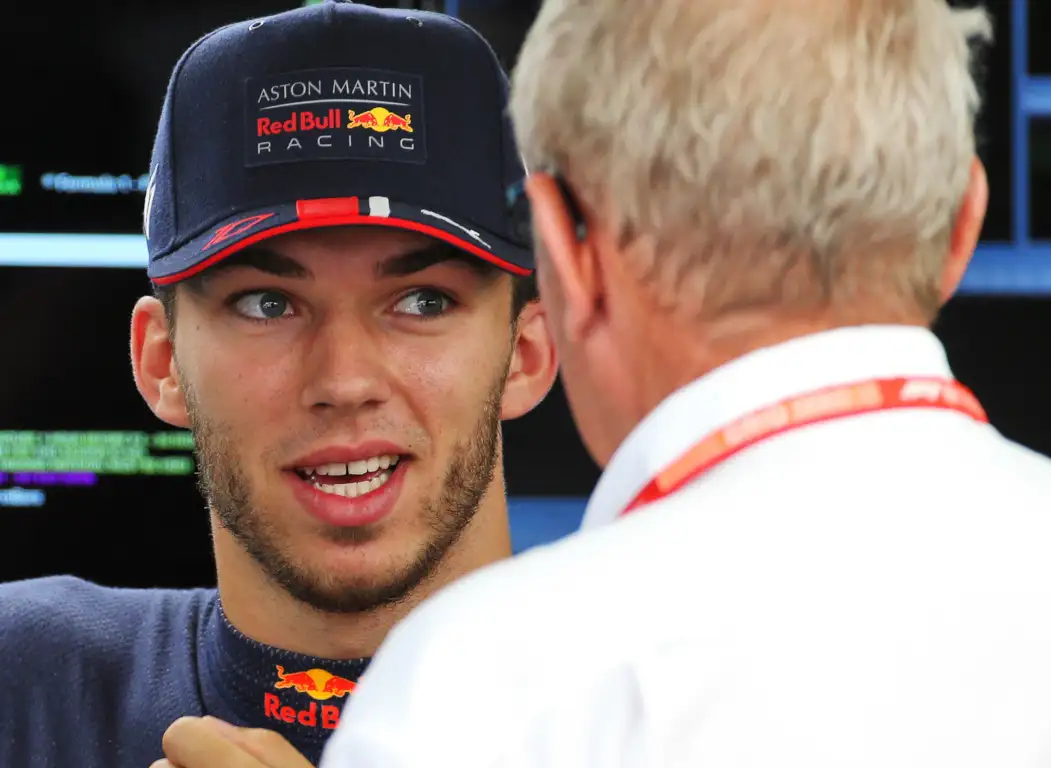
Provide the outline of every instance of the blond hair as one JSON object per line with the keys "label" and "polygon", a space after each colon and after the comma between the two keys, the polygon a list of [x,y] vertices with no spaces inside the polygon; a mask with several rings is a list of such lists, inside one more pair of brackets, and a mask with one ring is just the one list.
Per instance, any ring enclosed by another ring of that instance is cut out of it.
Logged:
{"label": "blond hair", "polygon": [[663,304],[710,316],[736,308],[770,305],[792,310],[872,300],[910,304],[933,315],[939,302],[939,282],[954,221],[969,181],[980,98],[972,73],[972,38],[991,39],[991,21],[983,9],[951,10],[944,0],[546,0],[523,46],[513,78],[512,113],[527,168],[559,168],[588,209],[599,211],[625,244],[636,275],[650,283]]}

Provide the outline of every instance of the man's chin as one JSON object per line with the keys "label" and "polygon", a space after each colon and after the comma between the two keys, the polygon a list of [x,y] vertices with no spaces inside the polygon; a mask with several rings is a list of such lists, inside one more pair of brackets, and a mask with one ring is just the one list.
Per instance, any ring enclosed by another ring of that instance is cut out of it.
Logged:
{"label": "man's chin", "polygon": [[365,613],[401,603],[410,597],[418,586],[418,582],[409,579],[367,580],[361,578],[345,579],[334,578],[330,575],[317,578],[302,575],[294,580],[286,580],[281,586],[296,599],[321,612],[336,614],[356,614]]}
{"label": "man's chin", "polygon": [[287,562],[280,564],[272,562],[264,565],[281,587],[295,598],[321,611],[335,613],[360,613],[399,603],[410,597],[431,574],[438,563],[420,550],[420,556],[411,560],[406,559],[407,547],[394,554],[381,545],[381,539],[371,542],[330,542],[320,546],[313,561],[294,566]]}

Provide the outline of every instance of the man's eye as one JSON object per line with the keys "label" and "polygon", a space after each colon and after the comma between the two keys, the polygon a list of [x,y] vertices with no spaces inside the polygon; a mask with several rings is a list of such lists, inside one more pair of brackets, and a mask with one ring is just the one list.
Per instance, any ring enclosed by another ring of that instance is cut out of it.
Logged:
{"label": "man's eye", "polygon": [[434,289],[421,289],[412,292],[401,298],[395,306],[395,312],[429,318],[439,316],[447,312],[453,305],[452,299],[444,293]]}
{"label": "man's eye", "polygon": [[235,302],[234,307],[238,313],[250,319],[257,320],[270,320],[280,318],[291,310],[289,299],[281,293],[274,291],[260,291],[243,295]]}

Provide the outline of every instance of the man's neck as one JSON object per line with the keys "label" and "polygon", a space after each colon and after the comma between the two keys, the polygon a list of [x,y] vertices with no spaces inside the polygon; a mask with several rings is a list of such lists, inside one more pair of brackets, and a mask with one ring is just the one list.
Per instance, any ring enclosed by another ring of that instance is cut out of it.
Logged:
{"label": "man's neck", "polygon": [[399,602],[362,613],[340,614],[321,612],[294,598],[269,578],[227,531],[215,527],[218,586],[224,612],[232,625],[249,638],[270,646],[314,657],[342,660],[371,657],[394,625],[430,595],[463,575],[508,557],[512,554],[505,499],[502,490],[502,478],[498,478],[469,527],[430,576]]}
{"label": "man's neck", "polygon": [[648,372],[641,380],[636,423],[678,389],[747,354],[797,338],[841,327],[878,324],[927,326],[926,320],[921,317],[882,316],[874,313],[870,316],[837,316],[830,313],[816,314],[812,316],[787,317],[755,312],[741,313],[704,325],[671,321],[663,324],[660,332],[652,335],[653,342],[638,348],[647,359],[638,361],[636,370]]}

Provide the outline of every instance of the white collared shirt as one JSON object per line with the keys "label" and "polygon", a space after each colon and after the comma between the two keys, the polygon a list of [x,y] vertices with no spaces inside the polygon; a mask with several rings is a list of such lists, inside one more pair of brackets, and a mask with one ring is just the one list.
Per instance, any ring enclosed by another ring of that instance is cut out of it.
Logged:
{"label": "white collared shirt", "polygon": [[748,448],[663,500],[618,520],[616,516],[653,475],[710,432],[761,406],[831,385],[892,376],[951,376],[942,346],[925,328],[860,327],[815,334],[747,355],[673,393],[636,428],[611,459],[590,501],[581,533],[470,575],[425,603],[392,632],[348,704],[323,759],[322,768],[659,768],[675,766],[713,768],[1014,768],[1051,765],[1051,461],[1006,440],[991,427],[951,411],[909,409],[856,416],[787,432]]}

